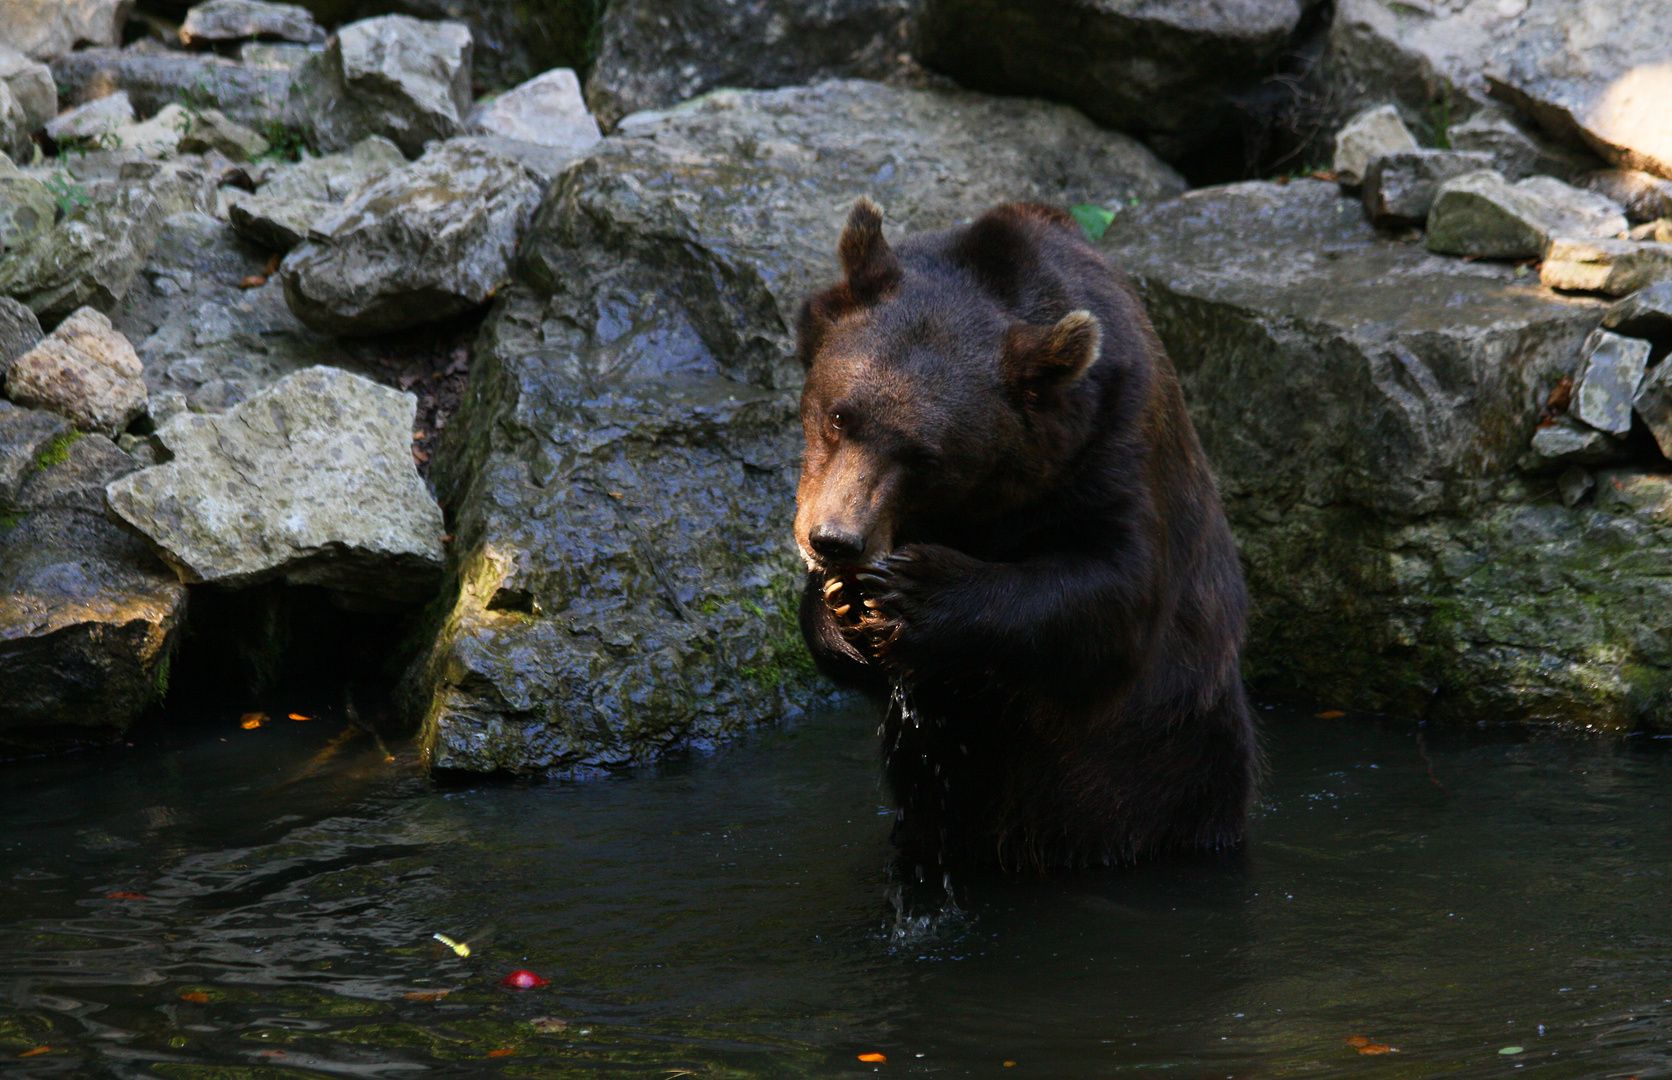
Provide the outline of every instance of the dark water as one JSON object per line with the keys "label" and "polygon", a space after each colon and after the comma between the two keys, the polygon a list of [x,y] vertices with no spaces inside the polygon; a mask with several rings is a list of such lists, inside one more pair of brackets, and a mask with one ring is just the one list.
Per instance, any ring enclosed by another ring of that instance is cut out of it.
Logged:
{"label": "dark water", "polygon": [[[0,1076],[296,1080],[302,1077],[735,1077],[852,1074],[1023,1077],[1167,1076],[1652,1077],[1672,1075],[1672,759],[1655,744],[1484,730],[1417,737],[1414,727],[1314,720],[1267,710],[1272,772],[1245,857],[1028,881],[966,879],[955,884],[963,915],[901,925],[888,899],[888,819],[879,812],[870,721],[858,714],[831,715],[650,775],[580,785],[433,787],[399,747],[394,761],[327,721],[278,721],[244,732],[234,720],[86,759],[6,766],[0,780]],[[551,985],[518,994],[495,985],[516,967],[538,971]],[[465,959],[429,940],[437,931],[476,942]],[[1365,1057],[1343,1041],[1354,1036],[1399,1052]]]}

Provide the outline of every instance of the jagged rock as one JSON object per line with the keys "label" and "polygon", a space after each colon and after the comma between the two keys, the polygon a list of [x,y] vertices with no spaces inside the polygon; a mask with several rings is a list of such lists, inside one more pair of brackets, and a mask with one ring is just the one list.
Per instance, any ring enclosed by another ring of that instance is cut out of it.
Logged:
{"label": "jagged rock", "polygon": [[249,68],[267,70],[294,71],[323,47],[294,44],[250,41],[241,45],[236,53],[239,62]]}
{"label": "jagged rock", "polygon": [[1367,214],[1377,223],[1390,226],[1420,225],[1425,222],[1441,183],[1460,175],[1489,168],[1493,162],[1489,154],[1439,150],[1409,150],[1374,158],[1365,173],[1361,197]]}
{"label": "jagged rock", "polygon": [[14,360],[5,374],[6,396],[26,407],[46,409],[69,418],[79,429],[114,435],[142,412],[146,396],[141,364],[130,343],[99,310],[84,307],[76,311],[26,353]]}
{"label": "jagged rock", "polygon": [[88,203],[78,206],[52,228],[35,234],[0,259],[0,293],[23,301],[42,319],[53,322],[86,305],[110,313],[123,297],[169,216],[188,210],[211,211],[216,196],[212,178],[188,168],[162,168],[149,178],[93,184],[87,190]]}
{"label": "jagged rock", "polygon": [[870,82],[840,81],[776,92],[717,92],[663,114],[638,114],[557,180],[525,237],[518,281],[502,290],[479,339],[466,398],[432,463],[433,475],[457,517],[447,609],[432,623],[438,638],[409,683],[431,764],[440,768],[539,772],[643,761],[670,747],[722,737],[792,714],[815,695],[795,620],[802,570],[788,533],[800,439],[791,327],[805,292],[835,275],[834,243],[851,202],[864,193],[888,207],[888,232],[946,227],[1006,199],[1119,206],[1181,192],[1184,182],[1134,140],[1098,128],[1069,107],[964,93],[902,90]]}
{"label": "jagged rock", "polygon": [[137,118],[131,101],[126,91],[118,90],[106,96],[97,98],[65,112],[47,123],[45,129],[48,136],[61,143],[73,140],[96,140],[112,134],[119,128],[136,124]]}
{"label": "jagged rock", "polygon": [[132,47],[125,49],[88,49],[54,59],[51,67],[62,99],[80,103],[120,90],[130,97],[133,107],[143,114],[154,114],[169,105],[189,100],[195,109],[215,108],[240,124],[261,126],[284,114],[292,75],[288,69],[247,66],[212,54],[143,51]]}
{"label": "jagged rock", "polygon": [[254,0],[208,0],[191,8],[179,30],[180,41],[185,45],[211,44],[251,38],[275,39],[304,43],[323,42],[327,36],[307,9],[298,5]]}
{"label": "jagged rock", "polygon": [[233,121],[218,109],[205,109],[194,112],[190,117],[178,145],[179,150],[184,153],[218,152],[234,162],[247,161],[267,153],[270,148],[268,140],[252,130]]}
{"label": "jagged rock", "polygon": [[16,168],[8,158],[0,154],[0,254],[19,246],[31,236],[54,225],[58,203],[44,183]]}
{"label": "jagged rock", "polygon": [[1672,280],[1672,244],[1618,239],[1581,239],[1556,237],[1551,240],[1540,268],[1540,280],[1551,288],[1602,292],[1614,296],[1624,296],[1661,280]]}
{"label": "jagged rock", "polygon": [[470,84],[472,41],[469,30],[461,24],[448,22],[426,23],[406,16],[390,15],[360,21],[341,28],[328,39],[325,49],[296,70],[289,104],[315,151],[342,151],[369,135],[384,135],[411,157],[421,154],[427,142],[460,134],[472,100]]}
{"label": "jagged rock", "polygon": [[1578,465],[1571,465],[1560,474],[1557,480],[1558,491],[1565,506],[1574,507],[1595,488],[1595,480],[1588,470]]}
{"label": "jagged rock", "polygon": [[58,114],[57,89],[50,70],[46,65],[35,61],[17,50],[0,42],[0,83],[4,83],[24,112],[30,131],[38,130]]}
{"label": "jagged rock", "polygon": [[441,513],[417,472],[410,452],[416,398],[338,369],[316,366],[291,375],[220,417],[189,413],[174,416],[155,437],[173,456],[165,463],[116,480],[105,488],[111,510],[148,540],[184,581],[241,586],[281,577],[295,584],[321,585],[353,599],[414,604],[429,600],[439,582],[443,557]]}
{"label": "jagged rock", "polygon": [[1644,375],[1650,352],[1649,342],[1598,329],[1585,343],[1580,368],[1576,375],[1570,412],[1575,418],[1599,430],[1622,437],[1630,431],[1633,398]]}
{"label": "jagged rock", "polygon": [[521,141],[566,150],[576,157],[590,149],[601,137],[597,123],[588,111],[575,73],[569,69],[554,69],[502,94],[472,111],[467,126],[474,133]]}
{"label": "jagged rock", "polygon": [[1603,327],[1624,335],[1648,339],[1662,349],[1672,344],[1672,282],[1662,282],[1651,286],[1609,307],[1602,320]]}
{"label": "jagged rock", "polygon": [[1339,181],[1350,186],[1361,182],[1370,166],[1376,159],[1389,155],[1413,152],[1420,148],[1392,105],[1382,105],[1363,111],[1352,118],[1336,133],[1333,169]]}
{"label": "jagged rock", "polygon": [[27,160],[35,148],[30,136],[31,124],[25,111],[4,82],[0,82],[0,154]]}
{"label": "jagged rock", "polygon": [[1641,224],[1672,216],[1672,182],[1641,171],[1626,169],[1604,169],[1584,174],[1575,180],[1576,186],[1598,193],[1621,205],[1630,223]]}
{"label": "jagged rock", "polygon": [[342,334],[374,334],[405,328],[456,315],[486,303],[506,277],[519,239],[543,191],[535,175],[513,160],[471,147],[442,143],[418,161],[375,182],[335,214],[317,223],[308,240],[290,252],[281,267],[286,298],[297,317],[316,330]]}
{"label": "jagged rock", "polygon": [[44,335],[34,314],[28,307],[9,297],[0,296],[0,377],[4,376],[14,360],[34,347]]}
{"label": "jagged rock", "polygon": [[1600,472],[1595,501],[1598,508],[1626,515],[1656,525],[1672,524],[1672,476],[1649,471],[1639,467],[1621,467]]}
{"label": "jagged rock", "polygon": [[1213,188],[1117,217],[1102,242],[1107,256],[1133,273],[1181,381],[1239,541],[1255,606],[1245,661],[1254,687],[1435,718],[1522,717],[1624,728],[1662,714],[1672,689],[1672,587],[1663,574],[1672,552],[1672,530],[1627,514],[1563,507],[1548,477],[1516,471],[1546,402],[1605,308],[1597,301],[1543,290],[1507,265],[1447,259],[1380,236],[1334,185],[1299,180]]}
{"label": "jagged rock", "polygon": [[129,0],[3,0],[0,5],[0,42],[37,60],[46,61],[70,52],[77,45],[111,45],[120,41],[123,27],[134,3]]}
{"label": "jagged rock", "polygon": [[1618,440],[1569,416],[1563,415],[1540,427],[1533,434],[1531,446],[1535,459],[1527,463],[1531,468],[1542,469],[1565,464],[1599,464],[1617,460],[1625,456],[1624,446]]}
{"label": "jagged rock", "polygon": [[343,153],[312,158],[278,172],[252,195],[237,195],[227,202],[229,220],[241,233],[272,251],[287,252],[303,241],[318,221],[336,212],[340,205],[389,172],[408,164],[397,146],[380,136],[370,136]]}
{"label": "jagged rock", "polygon": [[1306,6],[1296,0],[1249,0],[1233,4],[1198,2],[1145,5],[1119,5],[1087,0],[1045,5],[1027,0],[927,0],[918,18],[916,48],[921,61],[970,87],[992,93],[1038,95],[1072,103],[1103,124],[1140,135],[1166,159],[1173,160],[1215,134],[1237,97],[1272,73],[1275,61],[1291,43]]}
{"label": "jagged rock", "polygon": [[178,104],[170,104],[145,122],[119,126],[109,133],[119,147],[136,152],[147,159],[156,160],[172,156],[178,151],[182,139],[192,122],[186,110]]}
{"label": "jagged rock", "polygon": [[469,148],[481,153],[511,159],[523,165],[544,184],[549,183],[579,156],[585,156],[569,149],[501,137],[476,135],[472,136],[460,136],[447,141],[454,148]]}
{"label": "jagged rock", "polygon": [[[1663,360],[1642,378],[1632,402],[1633,408],[1654,437],[1663,454],[1672,455],[1672,365]],[[1649,343],[1641,342],[1646,349]]]}
{"label": "jagged rock", "polygon": [[1495,171],[1486,170],[1452,178],[1441,185],[1428,216],[1426,241],[1430,250],[1456,255],[1507,258],[1542,257],[1553,236],[1610,237],[1626,231],[1627,223],[1618,206],[1604,197],[1574,188],[1548,177],[1535,177],[1510,185]]}
{"label": "jagged rock", "polygon": [[1476,105],[1471,116],[1446,128],[1446,142],[1455,150],[1488,153],[1493,159],[1492,167],[1514,181],[1537,175],[1547,175],[1569,182],[1595,170],[1600,160],[1588,150],[1558,142],[1539,131],[1535,125],[1495,101]]}
{"label": "jagged rock", "polygon": [[123,732],[166,688],[173,635],[186,605],[186,588],[135,538],[104,518],[103,485],[136,468],[135,462],[100,435],[81,436],[60,417],[0,403],[0,756],[35,754],[112,740]]}
{"label": "jagged rock", "polygon": [[898,53],[904,46],[904,22],[913,5],[907,0],[832,0],[812,6],[795,0],[616,0],[603,8],[598,29],[598,50],[585,86],[588,106],[607,128],[634,111],[666,107],[718,87],[763,88],[802,84],[836,76],[874,76],[881,73],[885,53]]}

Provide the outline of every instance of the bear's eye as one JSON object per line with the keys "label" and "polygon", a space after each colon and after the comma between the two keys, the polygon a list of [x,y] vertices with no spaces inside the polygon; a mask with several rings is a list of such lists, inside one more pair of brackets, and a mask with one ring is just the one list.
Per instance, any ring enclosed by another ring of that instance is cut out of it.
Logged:
{"label": "bear's eye", "polygon": [[840,408],[830,410],[828,417],[828,423],[832,433],[837,434],[852,426],[853,416],[850,411]]}

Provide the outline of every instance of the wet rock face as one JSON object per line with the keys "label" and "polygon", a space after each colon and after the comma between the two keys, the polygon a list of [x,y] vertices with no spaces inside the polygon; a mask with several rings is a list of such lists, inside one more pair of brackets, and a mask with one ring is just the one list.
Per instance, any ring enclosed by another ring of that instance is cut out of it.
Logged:
{"label": "wet rock face", "polygon": [[878,75],[904,45],[903,21],[913,7],[908,0],[827,0],[814,4],[788,0],[614,0],[603,8],[599,30],[599,50],[587,82],[587,103],[606,128],[632,112],[668,106],[718,87],[767,88],[808,83],[833,76]]}
{"label": "wet rock face", "polygon": [[433,650],[415,669],[409,686],[431,763],[440,768],[545,772],[623,764],[783,718],[817,695],[794,616],[804,573],[790,534],[801,435],[791,329],[802,296],[835,276],[834,243],[852,200],[866,194],[888,207],[890,231],[944,227],[1010,198],[1117,206],[1182,190],[1180,179],[1133,140],[1098,129],[1069,108],[836,81],[808,89],[717,93],[665,114],[635,119],[554,184],[524,241],[518,282],[502,292],[481,334],[466,399],[433,465],[438,490],[457,516],[452,584]]}
{"label": "wet rock face", "polygon": [[322,585],[356,600],[420,604],[434,594],[442,563],[442,515],[416,472],[410,450],[415,397],[334,368],[315,367],[293,374],[223,415],[178,414],[155,436],[172,456],[169,461],[112,482],[106,492],[112,512],[147,539],[184,580],[240,586],[282,577],[294,584]]}
{"label": "wet rock face", "polygon": [[918,19],[915,49],[925,65],[950,75],[964,85],[992,93],[1038,95],[1072,103],[1103,124],[1138,134],[1171,161],[1217,130],[1217,122],[1232,111],[1231,96],[1249,89],[1269,74],[1298,27],[1307,5],[1295,0],[1241,0],[1235,3],[1114,4],[1089,0],[1040,3],[1031,0],[926,0]]}
{"label": "wet rock face", "polygon": [[1254,685],[1437,717],[1518,716],[1623,725],[1656,713],[1672,689],[1672,593],[1663,574],[1672,532],[1645,511],[1562,505],[1551,474],[1523,476],[1515,468],[1557,380],[1575,374],[1583,344],[1605,310],[1596,300],[1557,295],[1501,264],[1462,263],[1374,234],[1358,206],[1321,183],[1213,188],[1116,220],[1105,240],[1108,255],[1136,275],[1152,317],[1184,383],[1192,417],[1216,471],[1247,569],[1256,612],[1247,654]]}
{"label": "wet rock face", "polygon": [[368,187],[337,213],[315,223],[310,238],[287,256],[281,269],[288,304],[299,319],[314,329],[341,334],[373,334],[398,330],[453,316],[484,304],[506,277],[520,235],[542,194],[538,179],[518,162],[477,148],[443,143],[410,166],[391,172]]}
{"label": "wet rock face", "polygon": [[412,158],[422,153],[426,142],[460,134],[472,100],[470,77],[472,42],[469,30],[459,23],[422,21],[392,14],[345,25],[327,41],[324,51],[296,70],[289,105],[316,152],[342,152],[369,135],[385,135]]}
{"label": "wet rock face", "polygon": [[167,658],[186,603],[186,589],[140,542],[103,516],[103,486],[138,466],[101,435],[81,436],[62,418],[0,402],[0,756],[33,754],[113,740],[159,696],[167,682]]}

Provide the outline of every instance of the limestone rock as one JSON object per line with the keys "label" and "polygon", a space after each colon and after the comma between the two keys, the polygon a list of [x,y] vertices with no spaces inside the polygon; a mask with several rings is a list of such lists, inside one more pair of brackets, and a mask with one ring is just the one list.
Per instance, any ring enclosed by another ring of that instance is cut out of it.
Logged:
{"label": "limestone rock", "polygon": [[408,163],[398,147],[380,136],[370,136],[345,152],[312,158],[278,171],[252,195],[237,195],[227,202],[229,220],[241,233],[270,250],[287,252],[303,241],[317,222],[336,211],[339,205],[394,169],[402,168]]}
{"label": "limestone rock", "polygon": [[601,137],[597,123],[588,111],[575,73],[569,69],[554,69],[502,94],[471,112],[467,126],[472,132],[562,149],[577,157],[591,148]]}
{"label": "limestone rock", "polygon": [[1427,246],[1435,252],[1496,258],[1542,257],[1553,236],[1610,237],[1625,231],[1627,224],[1617,204],[1599,195],[1573,188],[1549,177],[1535,177],[1510,185],[1500,174],[1489,170],[1458,176],[1440,185],[1427,221]]}
{"label": "limestone rock", "polygon": [[106,96],[97,98],[65,112],[47,123],[45,127],[46,133],[54,140],[61,143],[73,140],[95,140],[114,133],[118,128],[135,124],[137,119],[131,100],[125,91],[118,90]]}
{"label": "limestone rock", "polygon": [[818,693],[795,623],[802,569],[785,526],[793,514],[799,372],[790,336],[801,298],[836,274],[834,244],[852,200],[864,193],[887,207],[889,232],[947,227],[1008,199],[1120,207],[1181,192],[1184,182],[1133,139],[1102,130],[1069,107],[956,92],[905,90],[869,82],[838,81],[790,90],[718,92],[661,114],[638,114],[557,179],[525,237],[516,281],[500,292],[480,337],[466,397],[432,463],[432,476],[457,518],[447,609],[434,620],[435,644],[411,677],[412,712],[425,718],[425,751],[436,768],[558,772],[648,760],[666,749],[732,735],[803,709]]}
{"label": "limestone rock", "polygon": [[56,218],[57,203],[51,191],[39,180],[18,169],[5,156],[0,156],[0,254],[19,246],[30,237],[53,226]]}
{"label": "limestone rock", "polygon": [[1551,240],[1540,268],[1540,281],[1553,288],[1602,292],[1614,296],[1624,296],[1659,281],[1672,280],[1672,244],[1618,239],[1580,239],[1556,237]]}
{"label": "limestone rock", "polygon": [[1492,167],[1514,181],[1537,175],[1548,175],[1567,182],[1595,171],[1600,161],[1590,150],[1558,142],[1541,132],[1529,121],[1496,102],[1476,103],[1472,115],[1446,128],[1446,140],[1453,150],[1488,153],[1493,159]]}
{"label": "limestone rock", "polygon": [[28,160],[34,149],[34,144],[30,137],[31,125],[24,109],[4,82],[0,82],[0,154]]}
{"label": "limestone rock", "polygon": [[507,277],[518,239],[540,199],[541,187],[534,175],[513,160],[444,142],[418,161],[375,182],[334,215],[317,223],[309,240],[289,253],[282,266],[285,294],[293,312],[313,329],[343,334],[378,334],[456,315],[485,303]]}
{"label": "limestone rock", "polygon": [[0,296],[0,378],[9,369],[13,361],[34,347],[44,335],[34,314],[28,307],[9,297]]}
{"label": "limestone rock", "polygon": [[1377,223],[1392,226],[1422,225],[1427,218],[1440,184],[1457,176],[1489,168],[1493,162],[1489,154],[1440,150],[1408,150],[1374,158],[1365,173],[1361,196],[1367,214]]}
{"label": "limestone rock", "polygon": [[135,469],[135,462],[100,435],[81,436],[60,417],[0,403],[0,672],[0,756],[43,753],[112,740],[162,695],[174,634],[186,605],[186,588],[135,538],[104,517],[103,484]]}
{"label": "limestone rock", "polygon": [[299,5],[269,2],[265,0],[208,0],[191,8],[179,30],[180,41],[187,45],[210,44],[252,38],[276,39],[304,43],[323,42],[327,36],[307,9]]}
{"label": "limestone rock", "polygon": [[1251,89],[1270,74],[1278,57],[1291,43],[1306,6],[1296,0],[1249,0],[1232,4],[1190,1],[1149,5],[1077,0],[1048,4],[1022,0],[927,0],[918,17],[916,49],[922,62],[972,88],[998,94],[1042,96],[1071,103],[1102,124],[1139,135],[1169,161],[1211,137],[1234,106],[1231,99]]}
{"label": "limestone rock", "polygon": [[343,27],[328,40],[324,50],[296,71],[289,104],[316,151],[342,151],[369,135],[383,135],[398,145],[409,158],[422,154],[426,142],[460,134],[472,100],[470,85],[472,41],[469,30],[458,22],[426,23],[406,16],[392,15],[363,20]]}
{"label": "limestone rock", "polygon": [[1579,465],[1573,465],[1564,470],[1557,480],[1558,489],[1564,504],[1570,508],[1576,505],[1595,488],[1595,480],[1589,471]]}
{"label": "limestone rock", "polygon": [[1626,169],[1606,169],[1591,172],[1581,176],[1575,181],[1576,186],[1598,193],[1621,205],[1630,224],[1641,224],[1672,216],[1672,182],[1641,171]]}
{"label": "limestone rock", "polygon": [[30,131],[38,130],[57,115],[58,107],[56,86],[49,67],[0,42],[0,83],[4,83],[22,110]]}
{"label": "limestone rock", "polygon": [[132,0],[0,0],[0,42],[37,60],[46,61],[67,53],[80,44],[111,45],[120,41],[123,27],[132,8]]}
{"label": "limestone rock", "polygon": [[1672,365],[1663,361],[1648,372],[1642,380],[1633,399],[1633,407],[1654,437],[1663,454],[1672,455]]}
{"label": "limestone rock", "polygon": [[196,153],[217,152],[234,162],[247,161],[267,153],[270,148],[268,140],[254,131],[234,121],[217,109],[202,109],[190,116],[178,145],[179,150],[184,153]]}
{"label": "limestone rock", "polygon": [[213,179],[187,168],[166,168],[147,178],[90,185],[87,204],[78,206],[52,228],[35,234],[0,259],[0,293],[22,300],[40,318],[52,322],[87,304],[109,313],[121,300],[169,216],[188,210],[211,210],[215,204]]}
{"label": "limestone rock", "polygon": [[1535,431],[1531,441],[1532,450],[1537,457],[1535,466],[1541,468],[1566,464],[1597,464],[1617,460],[1625,456],[1624,447],[1618,440],[1569,416],[1559,416]]}
{"label": "limestone rock", "polygon": [[1376,159],[1388,155],[1413,152],[1420,148],[1392,105],[1382,105],[1361,112],[1348,121],[1336,134],[1333,170],[1341,183],[1353,186],[1361,182],[1370,166]]}
{"label": "limestone rock", "polygon": [[136,110],[149,116],[172,104],[190,101],[195,109],[215,108],[240,124],[255,125],[270,123],[285,112],[292,74],[289,69],[248,66],[213,54],[144,51],[132,47],[125,49],[89,49],[62,56],[51,64],[60,95],[69,102],[85,102],[119,90],[127,94]]}
{"label": "limestone rock", "polygon": [[603,8],[597,31],[598,48],[586,84],[587,103],[603,125],[611,129],[623,116],[641,110],[663,108],[719,87],[766,88],[809,83],[836,76],[878,76],[905,44],[904,23],[913,6],[908,0],[832,0],[812,5],[793,0],[616,0]]}
{"label": "limestone rock", "polygon": [[1648,339],[1663,348],[1672,344],[1672,282],[1662,282],[1651,286],[1609,307],[1602,320],[1602,326],[1623,335]]}
{"label": "limestone rock", "polygon": [[1649,342],[1599,330],[1585,343],[1580,368],[1576,375],[1570,412],[1575,418],[1599,430],[1622,437],[1630,431],[1633,398],[1644,375],[1650,351]]}
{"label": "limestone rock", "polygon": [[46,409],[69,418],[79,429],[115,435],[143,410],[146,395],[141,364],[129,341],[113,327],[105,314],[91,308],[82,308],[65,319],[54,331],[9,365],[5,381],[6,396],[26,407]]}
{"label": "limestone rock", "polygon": [[181,140],[191,124],[191,119],[185,108],[171,103],[145,122],[122,125],[109,132],[118,147],[138,153],[147,159],[156,160],[172,156],[178,151]]}
{"label": "limestone rock", "polygon": [[173,456],[168,462],[119,479],[105,488],[111,510],[148,540],[185,581],[245,585],[281,577],[293,583],[321,585],[351,597],[406,603],[424,603],[440,582],[442,517],[414,466],[410,448],[416,398],[331,367],[314,367],[293,374],[220,417],[186,413],[169,421],[155,436]]}
{"label": "limestone rock", "polygon": [[1524,477],[1517,469],[1548,399],[1605,309],[1596,299],[1555,294],[1500,264],[1443,258],[1379,235],[1334,185],[1301,180],[1207,189],[1116,217],[1101,245],[1110,259],[1132,273],[1181,378],[1185,399],[1219,481],[1255,602],[1246,659],[1252,686],[1440,718],[1520,717],[1627,728],[1659,713],[1671,687],[1672,592],[1663,570],[1672,554],[1672,530],[1587,507],[1565,508],[1545,476]]}

